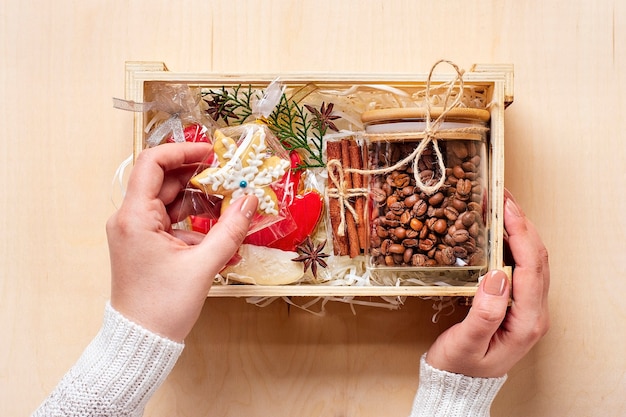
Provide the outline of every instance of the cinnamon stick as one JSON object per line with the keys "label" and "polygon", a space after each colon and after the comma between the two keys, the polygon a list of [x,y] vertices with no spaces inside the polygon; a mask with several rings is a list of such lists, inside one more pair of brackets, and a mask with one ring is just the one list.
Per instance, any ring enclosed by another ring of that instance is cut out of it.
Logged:
{"label": "cinnamon stick", "polygon": [[[355,210],[357,214],[356,222],[359,245],[360,249],[364,251],[366,249],[367,237],[367,228],[365,216],[365,210],[366,196],[357,196],[355,202]],[[350,160],[350,166],[355,169],[361,170],[363,167],[363,154],[360,146],[353,142],[350,146],[349,150]],[[352,172],[352,184],[355,189],[359,189],[364,188],[364,180],[363,175],[357,172]]]}
{"label": "cinnamon stick", "polygon": [[[352,259],[360,254],[360,247],[356,221],[352,212],[346,209],[345,212],[345,224],[348,238],[349,254]],[[345,171],[352,167],[349,148],[352,141],[348,139],[341,140],[341,159],[344,172],[345,190],[347,191],[353,189],[351,173]],[[354,198],[350,198],[349,204],[353,203]]]}
{"label": "cinnamon stick", "polygon": [[[341,222],[341,203],[339,198],[328,197],[329,214],[332,232],[333,242],[333,254],[341,256],[348,255],[349,251],[347,234],[345,232],[343,236],[339,236],[339,226]],[[327,161],[335,160],[342,161],[341,148],[341,142],[328,141],[327,144]],[[329,167],[328,169],[335,177],[339,176],[336,168]],[[329,182],[328,187],[334,187],[336,186]]]}

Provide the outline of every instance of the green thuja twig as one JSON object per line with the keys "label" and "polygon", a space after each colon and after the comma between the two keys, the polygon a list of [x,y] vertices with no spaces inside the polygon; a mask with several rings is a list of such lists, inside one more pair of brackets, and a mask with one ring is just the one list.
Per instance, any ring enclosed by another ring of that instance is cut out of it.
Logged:
{"label": "green thuja twig", "polygon": [[300,150],[305,151],[304,160],[299,168],[302,169],[324,166],[323,157],[321,150],[321,141],[316,137],[312,138],[312,143],[309,141],[311,132],[315,130],[315,124],[313,118],[305,111],[305,107],[299,105],[295,102],[288,100],[284,94],[278,105],[268,118],[269,126],[272,131],[288,150]]}

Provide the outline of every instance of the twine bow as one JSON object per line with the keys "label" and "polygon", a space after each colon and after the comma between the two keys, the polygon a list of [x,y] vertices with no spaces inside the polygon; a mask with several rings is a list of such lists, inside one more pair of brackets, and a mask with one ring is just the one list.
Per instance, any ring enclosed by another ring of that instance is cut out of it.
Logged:
{"label": "twine bow", "polygon": [[[428,195],[433,194],[439,190],[445,181],[445,167],[442,155],[438,145],[437,133],[440,128],[442,123],[449,112],[461,103],[463,88],[464,88],[463,75],[464,71],[459,68],[455,63],[447,60],[440,60],[431,67],[427,80],[425,95],[425,122],[426,126],[423,132],[424,137],[413,152],[393,166],[389,171],[394,170],[410,162],[413,164],[413,172],[417,187]],[[433,121],[431,117],[431,84],[432,76],[436,67],[443,63],[448,64],[454,68],[456,75],[454,79],[446,84],[448,84],[444,97],[441,114]],[[436,183],[428,185],[423,182],[420,173],[418,163],[424,151],[431,142],[434,149],[439,170],[441,174]],[[449,105],[448,102],[458,81],[459,87],[459,93]]]}
{"label": "twine bow", "polygon": [[[424,137],[416,148],[408,155],[393,165],[385,168],[381,168],[370,170],[354,170],[363,174],[382,174],[392,172],[412,162],[413,172],[417,187],[428,195],[431,195],[438,191],[445,182],[445,166],[441,152],[438,145],[437,134],[445,118],[451,110],[457,107],[461,102],[464,85],[463,78],[464,71],[451,61],[445,60],[440,60],[431,67],[427,80],[425,95],[425,121],[426,127],[422,133]],[[433,121],[431,117],[432,106],[431,101],[431,82],[433,73],[436,67],[443,63],[449,64],[455,69],[456,75],[454,79],[441,85],[447,87],[443,100],[442,113]],[[419,162],[420,158],[425,150],[432,143],[434,150],[438,167],[441,174],[436,183],[425,184],[420,175]],[[455,96],[453,101],[449,103],[450,98],[458,82],[460,93]]]}
{"label": "twine bow", "polygon": [[[414,175],[416,181],[416,185],[424,192],[429,195],[437,191],[443,184],[445,180],[445,167],[441,153],[437,141],[436,133],[448,113],[460,104],[464,87],[463,76],[464,71],[459,68],[455,63],[447,60],[440,60],[432,66],[427,79],[425,102],[426,106],[424,138],[416,149],[413,161]],[[455,69],[456,75],[454,79],[449,83],[444,98],[443,105],[443,109],[441,113],[433,123],[431,120],[431,102],[430,98],[431,88],[431,81],[434,70],[440,63],[446,63],[450,65]],[[436,183],[431,186],[424,184],[419,173],[418,162],[424,150],[432,141],[441,175]],[[458,93],[449,107],[448,101],[458,80],[459,86],[459,95]]]}

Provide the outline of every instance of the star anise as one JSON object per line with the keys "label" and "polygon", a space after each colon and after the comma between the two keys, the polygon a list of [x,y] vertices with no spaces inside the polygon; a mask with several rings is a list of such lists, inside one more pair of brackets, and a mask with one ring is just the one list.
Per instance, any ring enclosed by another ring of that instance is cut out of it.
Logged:
{"label": "star anise", "polygon": [[326,241],[324,241],[318,245],[315,245],[309,236],[304,243],[296,248],[303,254],[297,257],[292,259],[292,261],[304,263],[304,271],[306,272],[310,266],[313,277],[317,278],[317,270],[318,264],[325,269],[328,266],[325,260],[329,255],[321,252],[325,246]]}
{"label": "star anise", "polygon": [[319,124],[321,128],[320,130],[328,128],[336,132],[340,131],[332,121],[339,119],[340,116],[332,114],[334,104],[329,102],[327,106],[323,101],[320,110],[317,109],[310,105],[306,104],[305,106],[314,116]]}
{"label": "star anise", "polygon": [[224,94],[211,94],[208,100],[204,100],[208,106],[206,113],[212,117],[216,121],[221,118],[229,125],[229,118],[237,120],[239,117],[234,111],[235,105],[228,102],[228,97]]}

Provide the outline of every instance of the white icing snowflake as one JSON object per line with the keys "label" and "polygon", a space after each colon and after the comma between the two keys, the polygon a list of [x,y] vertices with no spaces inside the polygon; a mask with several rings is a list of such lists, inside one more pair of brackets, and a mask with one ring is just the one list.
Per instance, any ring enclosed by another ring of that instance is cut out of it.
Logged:
{"label": "white icing snowflake", "polygon": [[278,215],[278,205],[275,193],[269,185],[282,177],[290,167],[290,162],[277,156],[269,156],[267,147],[265,133],[262,128],[254,129],[250,128],[239,147],[232,138],[223,135],[219,130],[215,132],[214,151],[218,159],[219,166],[206,169],[191,180],[192,184],[210,194],[222,195],[224,199],[222,203],[222,211],[233,201],[246,195],[255,194],[259,200],[259,213]]}

